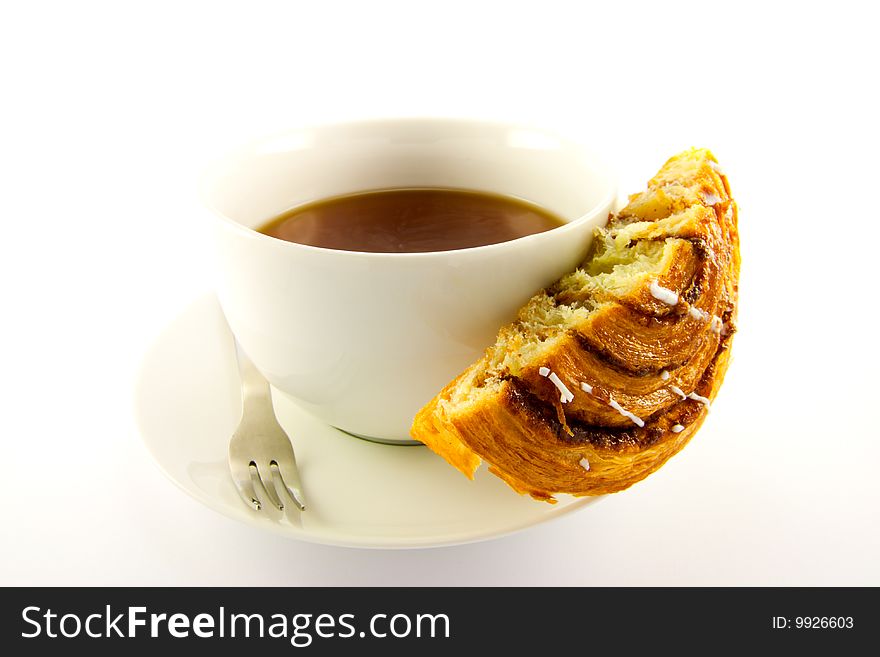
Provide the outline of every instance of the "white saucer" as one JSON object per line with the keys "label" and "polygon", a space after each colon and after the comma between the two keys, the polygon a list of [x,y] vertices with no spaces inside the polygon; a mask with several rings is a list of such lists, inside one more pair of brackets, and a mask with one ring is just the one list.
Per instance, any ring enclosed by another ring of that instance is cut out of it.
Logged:
{"label": "white saucer", "polygon": [[144,443],[167,476],[191,496],[224,515],[295,538],[320,543],[345,546],[395,548],[433,547],[490,539],[514,532],[587,506],[599,499],[562,497],[555,506],[518,495],[482,468],[471,482],[424,446],[388,446],[358,439],[326,425],[306,413],[282,394],[274,395],[277,417],[293,439],[309,509],[303,513],[288,510],[270,515],[248,509],[238,496],[227,471],[226,446],[240,416],[240,400],[231,334],[214,296],[199,299],[169,325],[146,355],[136,388],[135,410]]}

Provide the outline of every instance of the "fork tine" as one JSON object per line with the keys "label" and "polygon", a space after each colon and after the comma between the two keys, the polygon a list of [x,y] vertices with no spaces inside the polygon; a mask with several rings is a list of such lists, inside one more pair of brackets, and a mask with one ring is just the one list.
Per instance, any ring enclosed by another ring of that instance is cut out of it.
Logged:
{"label": "fork tine", "polygon": [[270,466],[268,473],[264,474],[260,472],[260,468],[252,461],[250,467],[251,478],[256,480],[274,506],[280,510],[284,511],[284,506],[278,496],[273,479]]}
{"label": "fork tine", "polygon": [[306,507],[304,496],[302,492],[302,487],[294,460],[292,466],[285,463],[284,467],[274,460],[269,464],[273,472],[278,478],[292,499],[301,511],[305,511]]}
{"label": "fork tine", "polygon": [[233,481],[238,492],[243,501],[250,507],[258,511],[262,508],[261,503],[255,492],[251,476],[249,464],[243,462],[233,461],[231,458],[229,463]]}

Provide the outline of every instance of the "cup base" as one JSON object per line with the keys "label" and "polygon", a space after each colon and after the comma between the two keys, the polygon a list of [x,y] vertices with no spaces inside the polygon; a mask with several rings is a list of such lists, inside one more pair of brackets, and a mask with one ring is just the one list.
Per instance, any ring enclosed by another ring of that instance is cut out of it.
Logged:
{"label": "cup base", "polygon": [[351,432],[337,427],[333,427],[346,434],[359,439],[371,442],[395,446],[405,446],[409,447],[414,446],[424,446],[424,444],[418,441],[410,439],[397,440],[363,435]]}

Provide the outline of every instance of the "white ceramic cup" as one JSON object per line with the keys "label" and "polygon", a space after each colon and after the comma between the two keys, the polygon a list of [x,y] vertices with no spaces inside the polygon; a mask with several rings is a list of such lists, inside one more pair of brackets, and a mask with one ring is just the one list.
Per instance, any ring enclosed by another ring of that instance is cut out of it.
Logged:
{"label": "white ceramic cup", "polygon": [[[269,383],[326,422],[349,433],[393,443],[410,443],[409,427],[416,412],[493,343],[496,333],[534,293],[574,267],[585,257],[595,227],[604,223],[617,195],[610,171],[584,146],[540,130],[513,125],[453,119],[394,119],[335,124],[300,129],[253,143],[216,162],[202,179],[202,198],[211,212],[217,247],[217,294],[232,331]],[[297,244],[266,236],[254,230],[284,211],[315,200],[359,191],[415,187],[465,188],[519,197],[548,209],[568,222],[561,227],[503,243],[445,252],[390,254],[341,251]]]}

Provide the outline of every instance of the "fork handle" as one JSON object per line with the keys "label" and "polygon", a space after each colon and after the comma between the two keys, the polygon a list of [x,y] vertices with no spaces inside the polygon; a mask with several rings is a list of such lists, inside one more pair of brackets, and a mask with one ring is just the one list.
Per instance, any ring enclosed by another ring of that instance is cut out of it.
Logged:
{"label": "fork handle", "polygon": [[239,343],[235,339],[235,349],[241,383],[241,391],[243,408],[245,417],[254,416],[258,413],[262,414],[269,413],[274,417],[274,411],[269,383],[256,367],[244,351]]}

